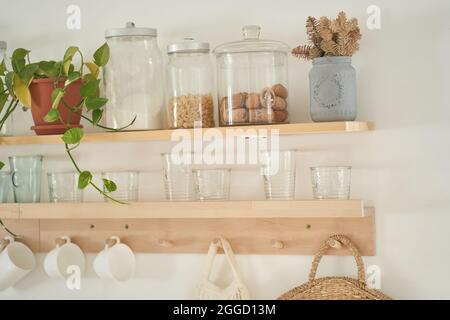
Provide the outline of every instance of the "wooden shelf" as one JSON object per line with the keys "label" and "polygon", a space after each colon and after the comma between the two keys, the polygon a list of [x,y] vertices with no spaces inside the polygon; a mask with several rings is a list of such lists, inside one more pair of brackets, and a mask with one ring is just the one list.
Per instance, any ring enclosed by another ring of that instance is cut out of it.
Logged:
{"label": "wooden shelf", "polygon": [[221,218],[305,218],[360,217],[364,215],[363,200],[297,200],[295,201],[215,201],[203,202],[199,201],[189,202],[140,202],[122,205],[109,202],[96,203],[92,202],[76,203],[44,203],[6,204],[0,205],[0,217],[4,218],[29,219],[160,219],[181,218],[185,219],[206,218],[210,219]]}
{"label": "wooden shelf", "polygon": [[[238,135],[251,136],[257,134],[259,130],[269,130],[268,135],[273,130],[279,130],[279,135],[295,135],[317,133],[332,133],[361,132],[373,130],[374,126],[371,122],[357,121],[348,121],[344,122],[301,123],[271,125],[246,126],[236,127],[225,127],[213,128],[224,134],[229,130],[234,130],[234,134]],[[115,142],[138,141],[171,140],[172,134],[178,130],[151,130],[149,131],[109,132],[93,133],[87,133],[83,138],[83,142],[95,142],[100,143]],[[39,136],[32,135],[24,136],[0,137],[0,145],[19,145],[42,144],[57,144],[62,143],[60,135],[53,135]],[[199,131],[202,129],[188,129],[188,132],[193,136],[195,130]],[[248,132],[255,129],[255,133]]]}
{"label": "wooden shelf", "polygon": [[[24,237],[20,239],[36,252],[47,252],[53,248],[56,239],[62,236],[69,236],[86,252],[99,252],[103,247],[106,239],[114,235],[118,236],[136,252],[159,253],[206,253],[210,241],[218,237],[224,237],[228,239],[237,253],[276,254],[314,254],[319,248],[321,241],[333,234],[344,234],[350,237],[358,246],[363,255],[375,255],[375,222],[372,208],[364,208],[362,200],[324,200],[320,201],[308,200],[296,201],[238,201],[216,202],[151,202],[122,205],[111,203],[66,203],[0,204],[0,216],[7,227]],[[344,255],[349,253],[343,250],[334,250],[329,254]],[[282,249],[272,245],[274,241],[284,244]],[[5,231],[0,228],[0,237],[5,236]]]}

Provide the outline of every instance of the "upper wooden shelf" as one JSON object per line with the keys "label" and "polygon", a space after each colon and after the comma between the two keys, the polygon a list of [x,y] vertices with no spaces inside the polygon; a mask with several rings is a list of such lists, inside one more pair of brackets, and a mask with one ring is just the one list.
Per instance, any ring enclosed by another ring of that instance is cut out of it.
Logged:
{"label": "upper wooden shelf", "polygon": [[[317,133],[334,133],[357,132],[361,132],[373,130],[374,126],[372,122],[356,121],[346,121],[344,122],[301,123],[269,125],[230,127],[222,127],[214,128],[225,134],[229,129],[234,130],[236,135],[252,136],[249,130],[255,130],[268,129],[268,135],[273,130],[279,130],[279,135],[291,135]],[[135,131],[113,132],[87,133],[83,138],[83,142],[115,142],[138,141],[170,140],[173,133],[177,130],[150,130],[148,131]],[[55,144],[63,143],[60,135],[51,135],[39,136],[32,135],[24,136],[0,137],[0,145]],[[192,135],[196,129],[188,129],[189,133]]]}
{"label": "upper wooden shelf", "polygon": [[0,204],[0,218],[19,219],[167,219],[211,219],[234,218],[347,218],[364,216],[363,200],[305,200],[283,201],[243,201],[214,201],[172,202],[168,201],[154,202],[138,202],[123,205],[109,202],[59,203],[48,203]]}

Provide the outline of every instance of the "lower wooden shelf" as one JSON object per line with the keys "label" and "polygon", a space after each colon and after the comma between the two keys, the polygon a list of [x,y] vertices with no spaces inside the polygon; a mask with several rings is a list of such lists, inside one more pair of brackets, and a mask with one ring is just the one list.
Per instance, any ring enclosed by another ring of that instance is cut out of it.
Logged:
{"label": "lower wooden shelf", "polygon": [[[238,201],[216,202],[153,202],[122,205],[110,203],[51,204],[47,203],[31,204],[0,204],[0,217],[8,227],[16,233],[25,236],[20,240],[26,243],[36,252],[46,252],[53,248],[56,239],[62,236],[69,236],[86,252],[98,252],[103,248],[106,239],[114,235],[118,236],[136,252],[157,253],[206,253],[210,242],[215,238],[224,237],[230,241],[236,253],[249,254],[314,254],[323,240],[333,234],[344,234],[350,237],[358,246],[363,255],[375,255],[375,228],[373,208],[364,208],[362,200],[328,201],[299,200],[301,201]],[[328,254],[337,255],[345,255],[349,253],[344,250],[333,250]],[[5,232],[1,230],[0,235],[4,236]],[[281,242],[284,248],[278,248]]]}

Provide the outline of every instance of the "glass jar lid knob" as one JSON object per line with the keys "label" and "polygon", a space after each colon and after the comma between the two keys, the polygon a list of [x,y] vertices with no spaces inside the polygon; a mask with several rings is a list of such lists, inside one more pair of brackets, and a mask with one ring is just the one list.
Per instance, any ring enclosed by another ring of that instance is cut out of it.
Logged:
{"label": "glass jar lid knob", "polygon": [[244,26],[242,30],[244,38],[245,39],[259,39],[260,35],[261,27],[257,25],[246,25],[248,26]]}

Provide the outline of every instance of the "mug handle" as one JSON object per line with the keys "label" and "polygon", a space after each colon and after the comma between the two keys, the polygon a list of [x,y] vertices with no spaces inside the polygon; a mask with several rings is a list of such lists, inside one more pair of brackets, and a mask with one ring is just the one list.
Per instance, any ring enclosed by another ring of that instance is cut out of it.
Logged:
{"label": "mug handle", "polygon": [[1,252],[9,245],[13,243],[14,243],[15,240],[14,237],[12,237],[6,236],[8,237],[4,237],[0,242],[0,252]]}
{"label": "mug handle", "polygon": [[[62,236],[57,239],[56,244],[56,248],[58,248],[65,244],[71,243],[71,238],[67,236]],[[63,242],[61,245],[61,241],[58,241],[58,240],[62,240]]]}
{"label": "mug handle", "polygon": [[19,186],[16,182],[16,172],[12,172],[11,177],[12,179],[12,183],[15,188],[18,188]]}
{"label": "mug handle", "polygon": [[[113,236],[109,237],[106,241],[105,245],[105,249],[111,248],[111,247],[115,246],[115,245],[120,243],[120,238],[117,236]],[[114,241],[114,242],[111,246],[109,243],[110,241]]]}

